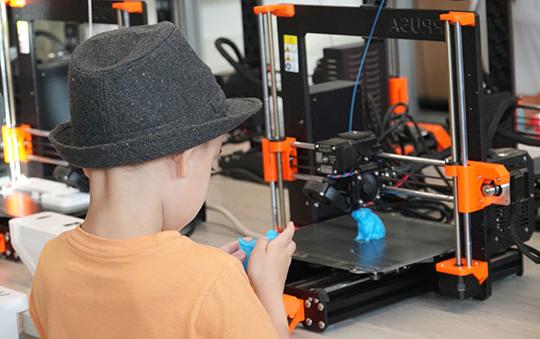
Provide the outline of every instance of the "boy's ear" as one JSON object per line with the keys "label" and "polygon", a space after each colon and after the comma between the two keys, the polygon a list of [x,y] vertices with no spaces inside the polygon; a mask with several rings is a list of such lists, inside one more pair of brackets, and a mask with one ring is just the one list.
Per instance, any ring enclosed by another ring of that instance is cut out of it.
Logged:
{"label": "boy's ear", "polygon": [[189,174],[189,166],[191,160],[192,162],[193,149],[189,149],[179,154],[173,156],[173,159],[176,165],[176,174],[177,178],[184,178],[188,176]]}
{"label": "boy's ear", "polygon": [[88,169],[84,168],[82,168],[82,170],[84,174],[88,179],[89,177],[89,173]]}

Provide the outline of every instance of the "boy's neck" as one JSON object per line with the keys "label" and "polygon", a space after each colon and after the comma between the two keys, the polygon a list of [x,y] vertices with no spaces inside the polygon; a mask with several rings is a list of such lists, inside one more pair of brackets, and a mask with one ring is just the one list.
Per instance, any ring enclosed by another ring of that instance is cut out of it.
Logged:
{"label": "boy's neck", "polygon": [[163,221],[163,213],[160,201],[153,193],[152,190],[142,184],[135,184],[131,183],[124,185],[113,185],[111,188],[110,182],[102,182],[99,178],[90,181],[91,200],[86,218],[82,226],[85,231],[102,238],[119,239],[123,239],[154,234],[162,231]]}

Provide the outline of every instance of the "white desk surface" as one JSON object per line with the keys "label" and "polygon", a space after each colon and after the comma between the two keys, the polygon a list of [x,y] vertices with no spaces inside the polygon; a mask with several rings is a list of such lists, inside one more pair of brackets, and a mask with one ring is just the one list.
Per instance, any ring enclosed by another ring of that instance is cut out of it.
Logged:
{"label": "white desk surface", "polygon": [[[540,268],[526,260],[525,274],[521,277],[509,277],[495,283],[492,297],[485,301],[466,300],[462,301],[447,298],[431,293],[409,299],[331,326],[324,334],[316,334],[300,329],[295,330],[293,338],[313,339],[327,337],[348,339],[357,338],[501,338],[531,338],[540,339]],[[216,176],[212,180],[208,201],[213,204],[224,206],[231,211],[246,225],[262,232],[270,225],[269,202],[269,192],[267,187]],[[209,223],[201,225],[192,237],[194,240],[217,246],[237,237],[237,235],[224,226],[228,221],[214,212],[209,212]],[[0,285],[20,291],[28,291],[32,277],[22,264],[0,260]],[[537,232],[529,244],[540,248],[540,235]]]}

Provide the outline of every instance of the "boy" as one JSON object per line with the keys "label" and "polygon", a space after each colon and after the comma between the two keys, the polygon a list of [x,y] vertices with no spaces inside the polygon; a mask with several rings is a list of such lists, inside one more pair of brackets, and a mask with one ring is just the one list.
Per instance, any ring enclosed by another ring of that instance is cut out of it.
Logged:
{"label": "boy", "polygon": [[261,106],[257,99],[225,99],[208,67],[194,54],[176,26],[169,22],[156,25],[122,29],[98,35],[82,43],[73,54],[69,75],[72,120],[53,129],[50,138],[60,155],[73,165],[81,167],[89,178],[91,199],[87,217],[82,226],[49,242],[42,252],[33,282],[29,311],[42,338],[277,338],[289,338],[282,296],[285,278],[295,248],[292,224],[270,244],[266,238],[259,239],[248,264],[248,280],[238,259],[244,258],[236,243],[228,244],[223,251],[197,244],[177,232],[192,220],[204,202],[213,161],[220,153],[222,135],[258,111]]}

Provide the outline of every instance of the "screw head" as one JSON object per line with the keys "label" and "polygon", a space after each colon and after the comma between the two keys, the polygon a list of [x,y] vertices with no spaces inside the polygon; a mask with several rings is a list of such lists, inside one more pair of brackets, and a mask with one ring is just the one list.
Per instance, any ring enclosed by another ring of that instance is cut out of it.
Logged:
{"label": "screw head", "polygon": [[313,322],[311,318],[306,318],[305,321],[306,326],[312,326]]}
{"label": "screw head", "polygon": [[326,326],[325,322],[321,321],[319,321],[318,324],[319,329],[323,330]]}
{"label": "screw head", "polygon": [[305,304],[304,302],[306,308],[309,308],[307,309],[311,308],[312,302],[309,300],[305,300]]}
{"label": "screw head", "polygon": [[321,313],[324,309],[324,304],[320,303],[316,305],[318,306],[317,307],[318,311],[321,311]]}

